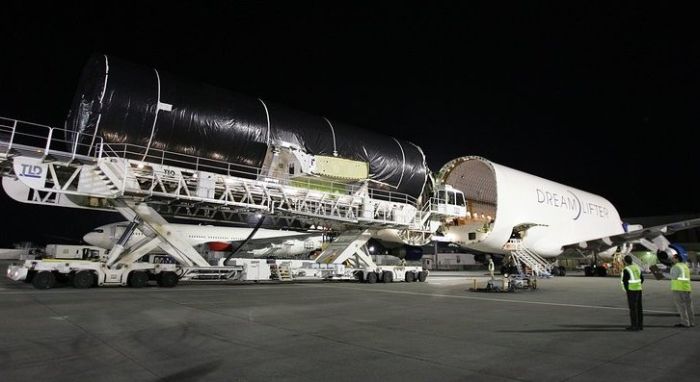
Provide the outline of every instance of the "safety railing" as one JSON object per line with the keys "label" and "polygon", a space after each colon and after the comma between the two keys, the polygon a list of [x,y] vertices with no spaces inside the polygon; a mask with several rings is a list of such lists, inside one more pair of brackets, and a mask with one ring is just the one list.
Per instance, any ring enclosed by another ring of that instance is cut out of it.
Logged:
{"label": "safety railing", "polygon": [[[0,152],[7,156],[16,152],[25,152],[42,159],[49,158],[54,161],[69,163],[76,160],[95,160],[107,157],[126,159],[139,162],[139,167],[154,164],[169,166],[195,171],[204,171],[229,176],[261,181],[268,183],[319,191],[323,193],[359,196],[365,195],[374,200],[410,205],[418,209],[419,205],[416,198],[408,194],[372,187],[359,183],[343,183],[311,176],[291,178],[279,178],[266,173],[269,169],[228,162],[220,160],[170,151],[164,149],[148,148],[133,144],[107,143],[99,136],[87,143],[82,142],[87,140],[81,139],[82,133],[71,130],[4,117],[0,117]],[[388,187],[379,183],[378,187]]]}
{"label": "safety railing", "polygon": [[100,157],[115,157],[127,159],[139,162],[139,167],[154,164],[177,167],[194,171],[204,171],[229,176],[262,181],[279,185],[296,187],[323,192],[347,195],[358,195],[365,190],[370,198],[389,202],[406,204],[418,207],[417,199],[407,194],[372,188],[366,188],[361,185],[336,182],[331,180],[311,177],[281,178],[266,174],[265,168],[250,166],[164,150],[144,147],[132,144],[109,144],[101,142],[97,151]]}
{"label": "safety railing", "polygon": [[[97,158],[97,153],[91,150],[92,146],[84,143],[79,143],[79,132],[75,141],[68,139],[74,132],[64,129],[41,124],[3,117],[0,117],[0,151],[4,151],[5,155],[26,151],[38,156],[42,159],[54,155],[69,162],[79,157]],[[102,146],[102,138],[98,137],[95,145]],[[85,155],[81,154],[82,150],[92,154]]]}

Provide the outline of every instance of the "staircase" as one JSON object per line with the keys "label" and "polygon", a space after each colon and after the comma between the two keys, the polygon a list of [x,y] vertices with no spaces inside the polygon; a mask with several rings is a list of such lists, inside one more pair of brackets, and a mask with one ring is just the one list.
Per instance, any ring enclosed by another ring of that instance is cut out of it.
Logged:
{"label": "staircase", "polygon": [[270,267],[271,275],[271,279],[275,280],[284,281],[292,281],[293,279],[290,268],[289,264],[283,263],[281,264],[272,264]]}
{"label": "staircase", "polygon": [[524,274],[521,265],[525,265],[531,270],[532,274],[538,277],[550,277],[551,273],[552,265],[538,254],[522,245],[522,241],[520,240],[513,239],[509,241],[509,248],[511,248],[511,255],[515,261],[519,272]]}
{"label": "staircase", "polygon": [[344,232],[340,235],[316,258],[316,262],[320,264],[342,264],[347,261],[351,262],[356,267],[366,266],[372,268],[375,266],[370,256],[365,253],[362,248],[372,236],[369,230],[350,230]]}

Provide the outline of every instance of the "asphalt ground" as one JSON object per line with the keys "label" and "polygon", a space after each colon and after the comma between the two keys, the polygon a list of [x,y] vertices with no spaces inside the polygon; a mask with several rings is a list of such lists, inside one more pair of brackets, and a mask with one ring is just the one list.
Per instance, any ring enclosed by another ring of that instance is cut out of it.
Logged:
{"label": "asphalt ground", "polygon": [[[673,328],[679,321],[672,302],[669,281],[647,280],[644,285],[645,330],[636,333],[623,330],[630,323],[625,297],[616,278],[589,278],[579,275],[539,280],[537,290],[518,290],[513,293],[481,293],[468,291],[475,277],[481,285],[486,278],[482,272],[433,274],[426,283],[361,284],[351,282],[274,284],[181,285],[171,289],[152,287],[142,289],[114,288],[34,290],[31,285],[0,279],[0,381],[360,381],[364,380],[401,381],[698,381],[700,377],[700,328]],[[696,313],[700,308],[700,284],[694,283]]]}

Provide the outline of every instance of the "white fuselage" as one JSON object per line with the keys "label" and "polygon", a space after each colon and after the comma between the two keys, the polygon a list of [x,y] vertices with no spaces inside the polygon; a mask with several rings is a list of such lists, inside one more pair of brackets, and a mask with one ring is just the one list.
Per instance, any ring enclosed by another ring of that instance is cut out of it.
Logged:
{"label": "white fuselage", "polygon": [[[493,221],[486,230],[478,235],[473,234],[470,241],[468,233],[473,232],[475,227],[481,228],[484,224],[458,225],[447,228],[447,238],[467,248],[489,253],[509,253],[504,247],[511,237],[514,227],[529,227],[523,230],[522,245],[545,257],[557,256],[563,252],[563,246],[623,233],[624,229],[617,210],[610,202],[600,196],[500,165],[478,157],[465,157],[463,162],[480,161],[491,170],[492,179],[495,183],[495,214],[491,217]],[[463,171],[468,175],[456,173],[460,177],[453,177],[455,182],[469,182],[468,171],[471,165],[465,164]],[[480,165],[480,176],[484,177],[484,167]],[[461,189],[460,184],[453,184],[456,188]],[[470,198],[469,192],[465,192],[468,201]]]}
{"label": "white fuselage", "polygon": [[[250,241],[256,248],[246,251],[256,256],[295,256],[309,253],[320,248],[323,241],[321,234],[310,235],[302,232],[264,229],[260,228]],[[193,247],[209,245],[211,250],[225,250],[227,244],[243,242],[250,234],[253,228],[224,227],[204,225],[169,224],[173,229]],[[127,222],[109,224],[99,227],[85,235],[83,239],[87,244],[107,249],[111,249],[124,232],[128,224]],[[137,228],[124,246],[128,247],[145,238],[143,234]]]}

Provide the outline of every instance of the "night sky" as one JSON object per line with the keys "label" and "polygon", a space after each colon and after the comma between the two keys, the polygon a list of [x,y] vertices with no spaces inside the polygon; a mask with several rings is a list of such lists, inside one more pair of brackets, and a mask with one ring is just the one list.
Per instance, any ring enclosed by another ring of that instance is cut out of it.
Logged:
{"label": "night sky", "polygon": [[[282,5],[228,1],[218,5],[176,5],[174,1],[149,6],[121,1],[112,6],[43,4],[34,6],[4,2],[0,14],[0,116],[60,126],[70,106],[82,66],[92,53],[105,53],[175,74],[408,140],[422,147],[434,172],[449,160],[464,155],[481,155],[495,162],[607,197],[624,217],[700,212],[697,183],[699,156],[700,50],[695,12],[668,4],[625,2],[612,5],[507,3],[485,2],[423,3],[425,7],[412,7],[399,3],[375,3],[364,8],[332,2],[286,2]],[[1,248],[22,240],[49,241],[78,237],[97,225],[121,219],[119,215],[20,205],[7,199],[3,191],[0,201],[2,215]]]}

